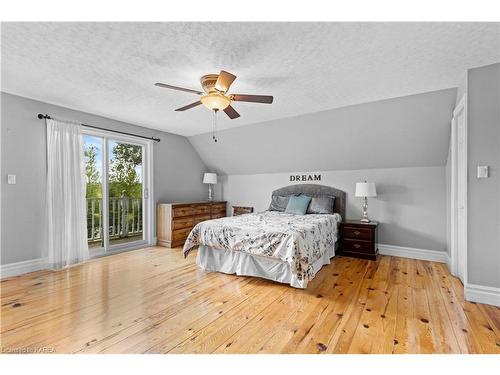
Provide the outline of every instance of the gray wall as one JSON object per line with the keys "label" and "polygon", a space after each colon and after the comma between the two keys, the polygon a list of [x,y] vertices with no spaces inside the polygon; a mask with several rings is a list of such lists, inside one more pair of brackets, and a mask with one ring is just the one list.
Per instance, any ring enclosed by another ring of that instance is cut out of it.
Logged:
{"label": "gray wall", "polygon": [[[442,251],[446,250],[445,166],[432,167],[394,168],[341,171],[305,172],[323,175],[321,181],[317,183],[335,187],[347,192],[347,219],[361,218],[361,199],[354,197],[355,183],[365,180],[376,182],[378,197],[369,199],[368,213],[371,218],[381,222],[379,233],[379,243],[391,245]],[[253,206],[257,212],[267,209],[270,202],[271,190],[296,183],[288,181],[290,174],[301,174],[303,173],[286,173],[222,176],[218,193],[232,205]]]}
{"label": "gray wall", "polygon": [[[469,283],[495,287],[500,287],[500,63],[468,70],[467,90],[468,132],[468,276]],[[478,165],[490,165],[490,177],[486,179],[476,179],[476,169]]]}
{"label": "gray wall", "polygon": [[207,165],[222,174],[240,174],[271,173],[301,170],[340,170],[445,165],[447,156],[450,131],[450,120],[456,97],[456,89],[444,90],[362,104],[237,128],[220,132],[218,144],[212,141],[210,133],[188,138]]}
{"label": "gray wall", "polygon": [[[2,154],[1,177],[2,190],[1,223],[1,264],[11,263],[44,257],[45,215],[46,152],[46,129],[43,121],[36,118],[37,113],[46,113],[63,118],[71,119],[113,130],[118,130],[162,138],[160,142],[154,144],[154,189],[156,202],[199,200],[206,197],[206,187],[201,183],[202,174],[207,169],[199,156],[185,137],[175,135],[141,127],[13,95],[1,92],[1,150]],[[7,174],[17,174],[17,185],[7,185]]]}
{"label": "gray wall", "polygon": [[261,211],[268,207],[271,190],[290,184],[288,177],[296,172],[324,171],[322,183],[345,190],[348,194],[347,218],[356,218],[361,216],[360,200],[352,196],[355,183],[367,179],[377,183],[380,195],[370,201],[369,211],[373,218],[381,222],[379,242],[390,245],[446,251],[446,163],[450,133],[450,121],[456,98],[456,89],[449,89],[356,105],[224,131],[219,134],[219,142],[214,144],[209,133],[188,138],[210,168],[224,175],[223,183],[218,186],[220,195],[232,205],[250,205]]}

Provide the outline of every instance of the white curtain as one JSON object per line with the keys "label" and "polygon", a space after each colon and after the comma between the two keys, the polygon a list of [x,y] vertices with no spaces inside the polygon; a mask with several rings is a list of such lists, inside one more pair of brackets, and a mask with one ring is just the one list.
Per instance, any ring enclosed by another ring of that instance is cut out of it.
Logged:
{"label": "white curtain", "polygon": [[47,203],[48,251],[49,267],[55,269],[86,260],[89,255],[87,240],[86,217],[86,187],[83,142],[81,131],[81,125],[69,122],[65,122],[52,119],[46,120],[47,128]]}

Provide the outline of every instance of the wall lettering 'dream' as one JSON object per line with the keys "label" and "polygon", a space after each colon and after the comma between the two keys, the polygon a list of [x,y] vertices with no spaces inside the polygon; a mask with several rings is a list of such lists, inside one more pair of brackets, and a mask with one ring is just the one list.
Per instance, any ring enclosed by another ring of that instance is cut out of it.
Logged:
{"label": "wall lettering 'dream'", "polygon": [[290,175],[290,177],[289,181],[292,182],[296,182],[317,181],[321,181],[321,174],[309,174],[307,175]]}

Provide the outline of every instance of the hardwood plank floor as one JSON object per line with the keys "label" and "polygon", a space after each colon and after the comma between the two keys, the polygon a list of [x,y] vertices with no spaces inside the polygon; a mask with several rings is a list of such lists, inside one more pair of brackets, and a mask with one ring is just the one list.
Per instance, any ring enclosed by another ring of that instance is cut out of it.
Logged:
{"label": "hardwood plank floor", "polygon": [[500,311],[498,307],[467,302],[463,298],[463,288],[459,280],[450,275],[445,265],[431,262],[384,256],[376,262],[339,256],[321,270],[306,290],[295,289],[285,285],[255,278],[204,272],[195,265],[195,254],[184,259],[180,249],[152,247],[97,259],[57,272],[43,271],[1,280],[1,330],[0,345],[3,352],[110,353],[500,353]]}

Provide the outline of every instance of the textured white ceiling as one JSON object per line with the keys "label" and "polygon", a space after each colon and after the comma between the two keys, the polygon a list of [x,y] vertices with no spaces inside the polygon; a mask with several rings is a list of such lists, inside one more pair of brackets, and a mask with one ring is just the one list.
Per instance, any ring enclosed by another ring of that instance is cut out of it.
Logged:
{"label": "textured white ceiling", "polygon": [[266,94],[274,95],[275,101],[272,105],[245,103],[233,104],[242,116],[234,121],[220,115],[219,128],[223,129],[344,106],[457,86],[464,74],[465,69],[500,61],[500,23],[199,23],[2,23],[2,91],[187,136],[208,132],[211,126],[211,113],[201,106],[185,112],[174,112],[175,108],[191,103],[198,98],[192,94],[162,89],[152,85],[157,81],[197,89],[200,75],[225,69],[239,76],[230,90],[235,93]]}

